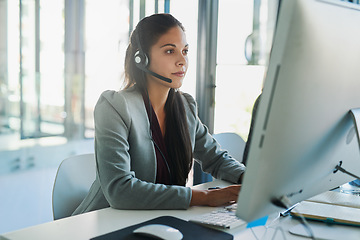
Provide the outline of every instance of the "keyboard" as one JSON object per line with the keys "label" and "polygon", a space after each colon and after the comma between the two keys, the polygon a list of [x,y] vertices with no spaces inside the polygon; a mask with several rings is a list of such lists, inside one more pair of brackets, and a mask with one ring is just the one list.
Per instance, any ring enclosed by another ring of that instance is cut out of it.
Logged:
{"label": "keyboard", "polygon": [[213,227],[223,229],[232,229],[243,225],[247,223],[246,222],[235,215],[236,209],[236,207],[232,206],[233,207],[228,207],[220,208],[209,213],[204,214],[194,217],[188,221],[196,223],[206,226]]}

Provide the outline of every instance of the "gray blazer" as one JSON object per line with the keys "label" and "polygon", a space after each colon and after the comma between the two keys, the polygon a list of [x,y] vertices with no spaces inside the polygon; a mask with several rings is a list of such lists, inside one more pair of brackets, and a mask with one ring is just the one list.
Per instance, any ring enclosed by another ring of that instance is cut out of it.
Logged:
{"label": "gray blazer", "polygon": [[[147,114],[141,93],[133,87],[122,91],[105,91],[100,97],[96,105],[94,113],[95,127],[95,152],[97,167],[96,179],[90,189],[86,197],[73,214],[78,214],[111,206],[117,209],[188,209],[192,193],[189,187],[155,184],[156,176],[156,156],[154,146],[150,138],[150,127]],[[212,138],[207,129],[201,122],[197,115],[197,108],[195,100],[189,95],[184,93],[183,98],[189,129],[194,158],[199,161],[204,171],[210,173],[217,178],[237,183],[240,176],[245,170],[245,166],[234,159],[225,151],[220,150],[219,144]]]}

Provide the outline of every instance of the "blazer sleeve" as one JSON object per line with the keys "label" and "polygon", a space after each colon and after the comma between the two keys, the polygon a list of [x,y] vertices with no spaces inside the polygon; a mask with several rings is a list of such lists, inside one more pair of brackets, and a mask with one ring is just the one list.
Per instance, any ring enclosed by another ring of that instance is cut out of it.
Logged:
{"label": "blazer sleeve", "polygon": [[219,143],[215,140],[209,132],[207,127],[202,123],[197,114],[197,105],[195,100],[188,94],[184,93],[183,95],[187,102],[190,109],[191,114],[189,122],[194,124],[195,137],[194,150],[194,157],[196,161],[200,163],[202,170],[207,173],[210,173],[213,177],[224,180],[234,183],[239,183],[239,178],[244,172],[246,168],[244,165],[229,155],[228,151],[221,150]]}
{"label": "blazer sleeve", "polygon": [[178,186],[169,186],[161,184],[157,184],[137,178],[135,173],[131,169],[131,160],[132,156],[129,153],[130,146],[128,140],[130,128],[133,128],[127,102],[125,98],[115,92],[111,91],[102,94],[95,108],[94,114],[95,124],[95,139],[96,159],[98,168],[97,173],[102,192],[111,207],[119,209],[185,209],[189,207],[191,198],[191,189],[186,187]]}

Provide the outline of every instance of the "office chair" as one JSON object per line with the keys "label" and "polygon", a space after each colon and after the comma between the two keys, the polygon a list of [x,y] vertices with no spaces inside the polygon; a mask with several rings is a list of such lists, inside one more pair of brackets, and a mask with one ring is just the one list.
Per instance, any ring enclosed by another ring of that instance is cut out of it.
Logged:
{"label": "office chair", "polygon": [[87,194],[90,188],[96,177],[96,168],[95,157],[93,153],[89,154],[86,154],[74,156],[68,158],[62,161],[58,169],[53,188],[52,199],[53,214],[54,220],[70,216],[83,200]]}
{"label": "office chair", "polygon": [[223,133],[213,134],[213,136],[221,146],[221,148],[228,151],[230,155],[240,162],[242,162],[243,158],[243,154],[245,147],[246,143],[245,142],[238,134],[230,132],[227,132]]}
{"label": "office chair", "polygon": [[[243,160],[243,155],[246,144],[245,142],[238,134],[230,132],[225,132],[223,133],[213,134],[214,139],[218,142],[223,150],[227,150],[230,155],[240,162],[244,161]],[[206,173],[202,172],[202,170],[199,164],[198,163],[194,163],[194,172],[195,172],[193,181],[194,185],[201,184],[199,183],[209,182],[214,180],[211,174]]]}

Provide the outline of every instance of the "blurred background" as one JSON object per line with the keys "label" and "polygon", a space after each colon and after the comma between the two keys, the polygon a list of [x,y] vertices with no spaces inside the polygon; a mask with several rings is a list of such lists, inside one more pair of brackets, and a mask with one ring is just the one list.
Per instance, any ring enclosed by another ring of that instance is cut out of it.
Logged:
{"label": "blurred background", "polygon": [[[152,14],[164,12],[173,14],[184,25],[189,45],[189,69],[181,90],[190,93],[198,102],[200,119],[209,127],[211,133],[236,132],[246,141],[248,133],[254,101],[261,92],[280,0],[102,0],[0,0],[0,234],[53,220],[51,204],[52,188],[57,169],[62,160],[73,155],[94,152],[94,133],[93,110],[97,100],[102,92],[109,89],[118,90],[122,87],[125,52],[131,32],[142,17]],[[196,183],[189,181],[190,185]]]}

